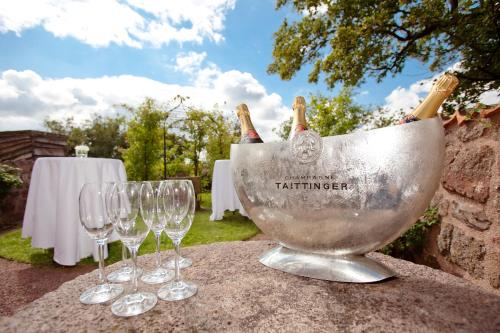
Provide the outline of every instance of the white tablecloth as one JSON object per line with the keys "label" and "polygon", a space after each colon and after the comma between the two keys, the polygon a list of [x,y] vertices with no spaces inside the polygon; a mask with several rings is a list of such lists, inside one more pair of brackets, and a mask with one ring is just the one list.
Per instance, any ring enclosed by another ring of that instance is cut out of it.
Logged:
{"label": "white tablecloth", "polygon": [[32,247],[39,248],[54,248],[54,261],[62,265],[74,265],[81,259],[93,254],[97,259],[97,247],[80,224],[79,217],[79,192],[84,183],[91,182],[120,181],[126,181],[126,174],[123,163],[119,160],[99,158],[85,158],[56,157],[52,158],[40,158],[36,160],[32,173],[23,224],[22,237],[32,237]]}
{"label": "white tablecloth", "polygon": [[233,184],[230,160],[216,160],[214,167],[212,181],[212,190],[211,194],[212,198],[212,214],[210,217],[210,221],[221,220],[223,217],[225,210],[239,210],[240,214],[247,217],[247,215],[238,198]]}

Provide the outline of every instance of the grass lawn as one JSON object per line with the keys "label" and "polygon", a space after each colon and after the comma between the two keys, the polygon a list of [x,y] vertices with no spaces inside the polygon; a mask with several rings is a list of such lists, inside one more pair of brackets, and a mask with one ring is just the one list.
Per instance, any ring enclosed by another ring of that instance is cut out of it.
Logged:
{"label": "grass lawn", "polygon": [[[182,246],[189,246],[194,245],[228,241],[245,240],[252,237],[260,232],[253,222],[237,213],[226,212],[223,220],[215,222],[209,221],[209,217],[211,213],[210,209],[205,208],[196,213],[194,222],[190,230],[183,240]],[[52,260],[53,254],[53,249],[36,249],[31,247],[31,238],[25,239],[21,238],[21,230],[17,229],[6,233],[0,236],[0,257],[11,260],[38,265],[55,265]],[[108,244],[109,255],[105,264],[110,264],[121,260],[121,242],[118,241]],[[155,252],[154,236],[151,232],[141,246],[139,251],[139,255]],[[211,198],[210,193],[202,193],[202,207],[211,207]],[[162,234],[162,241],[161,246],[162,250],[168,249],[172,249],[172,244],[166,235]],[[94,260],[91,257],[81,260],[79,264],[94,264]]]}

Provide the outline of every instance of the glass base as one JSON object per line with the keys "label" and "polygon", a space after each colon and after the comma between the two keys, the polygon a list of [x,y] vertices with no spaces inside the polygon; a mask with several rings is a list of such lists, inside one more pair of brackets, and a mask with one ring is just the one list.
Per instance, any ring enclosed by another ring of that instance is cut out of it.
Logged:
{"label": "glass base", "polygon": [[[192,265],[192,261],[188,258],[182,257],[180,257],[179,261],[179,265],[180,269],[186,268],[191,266]],[[165,268],[173,270],[175,269],[175,259],[173,259],[168,261],[164,264],[164,266]]]}
{"label": "glass base", "polygon": [[197,293],[197,285],[189,281],[181,281],[177,282],[175,281],[171,281],[164,286],[159,289],[157,294],[160,299],[168,301],[173,301],[182,300],[191,297]]}
{"label": "glass base", "polygon": [[164,268],[156,268],[156,269],[150,272],[148,272],[142,275],[141,279],[144,283],[151,284],[155,284],[164,283],[170,281],[174,276],[174,272],[170,270],[168,270]]}
{"label": "glass base", "polygon": [[80,296],[80,302],[84,304],[97,304],[106,302],[115,298],[121,294],[124,289],[121,285],[117,284],[109,284],[105,283],[107,284],[98,285],[84,291]]}
{"label": "glass base", "polygon": [[157,297],[153,293],[145,292],[136,292],[136,293],[123,296],[112,304],[111,309],[112,313],[117,316],[126,317],[135,316],[147,312],[155,306],[157,302]]}
{"label": "glass base", "polygon": [[[111,282],[118,283],[126,282],[131,281],[132,273],[132,267],[128,266],[122,266],[122,267],[115,271],[114,271],[107,275],[107,280]],[[137,267],[137,275],[138,277],[142,275],[143,270],[141,268]]]}

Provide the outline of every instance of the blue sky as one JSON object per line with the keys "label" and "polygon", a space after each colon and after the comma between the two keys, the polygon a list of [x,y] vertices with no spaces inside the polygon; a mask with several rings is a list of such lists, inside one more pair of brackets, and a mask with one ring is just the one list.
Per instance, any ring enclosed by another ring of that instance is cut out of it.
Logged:
{"label": "blue sky", "polygon": [[[147,95],[165,103],[177,94],[190,96],[192,105],[210,108],[216,103],[227,112],[232,112],[237,104],[244,102],[248,104],[257,129],[266,140],[274,139],[271,129],[290,116],[290,106],[295,95],[307,96],[318,91],[331,96],[338,91],[326,89],[323,83],[314,85],[307,82],[308,69],[304,69],[290,81],[283,81],[276,75],[268,75],[265,70],[272,59],[273,34],[286,16],[290,19],[297,17],[288,7],[276,12],[274,0],[189,0],[177,1],[137,0],[119,1],[111,0],[61,1],[47,0],[20,0],[0,2],[0,130],[41,129],[43,118],[61,119],[72,115],[78,122],[95,114],[112,115],[121,111],[112,105],[120,103],[136,105]],[[371,80],[357,89],[356,102],[366,105],[408,110],[428,91],[430,84],[418,85],[416,81],[426,82],[438,73],[431,73],[422,65],[415,61],[410,61],[402,74],[388,78],[379,84]]]}

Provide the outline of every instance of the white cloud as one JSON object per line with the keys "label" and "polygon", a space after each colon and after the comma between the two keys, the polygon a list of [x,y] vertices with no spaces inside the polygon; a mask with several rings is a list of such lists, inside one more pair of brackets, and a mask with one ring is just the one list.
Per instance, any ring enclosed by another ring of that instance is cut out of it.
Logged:
{"label": "white cloud", "polygon": [[489,91],[482,94],[481,97],[480,101],[485,104],[488,105],[496,104],[500,103],[500,91],[496,90],[498,91]]}
{"label": "white cloud", "polygon": [[[123,103],[137,106],[146,97],[151,97],[164,104],[178,94],[190,97],[189,103],[195,106],[211,109],[217,103],[224,112],[233,113],[237,104],[244,102],[249,106],[254,124],[265,141],[275,140],[276,136],[271,132],[272,128],[276,127],[291,114],[291,110],[283,104],[282,97],[275,93],[269,93],[251,74],[234,70],[223,72],[213,64],[207,68],[212,71],[202,85],[198,84],[201,79],[196,79],[192,85],[184,85],[168,84],[142,77],[127,75],[80,79],[70,78],[55,79],[42,77],[34,71],[25,71],[7,70],[0,74],[0,130],[42,129],[43,118],[60,119],[71,116],[78,122],[89,118],[94,114],[113,115],[121,111],[114,106]],[[199,75],[205,75],[206,68],[198,71]]]}
{"label": "white cloud", "polygon": [[[434,80],[438,78],[442,74],[438,74],[432,78],[418,81],[415,83],[411,84],[409,88],[398,87],[391,92],[385,99],[385,104],[383,107],[388,114],[397,115],[401,112],[408,114],[425,98],[432,88]],[[495,104],[500,103],[500,91],[491,91],[484,93],[480,96],[479,101],[485,104]]]}
{"label": "white cloud", "polygon": [[385,103],[384,108],[394,112],[404,111],[406,114],[419,104],[420,95],[411,87],[415,87],[415,83],[408,88],[398,87],[391,92],[385,99],[386,105]]}
{"label": "white cloud", "polygon": [[11,31],[19,35],[25,30],[33,27],[40,26],[57,37],[73,37],[84,43],[97,47],[105,47],[112,43],[140,48],[147,43],[157,48],[174,41],[179,43],[192,42],[201,44],[205,38],[218,43],[224,39],[222,34],[226,12],[235,8],[235,0],[171,0],[167,1],[147,0],[130,0],[126,2],[114,0],[83,0],[79,1],[65,0],[17,0],[17,1],[0,1],[0,33],[5,33]]}
{"label": "white cloud", "polygon": [[196,72],[199,71],[202,63],[205,59],[208,53],[204,52],[199,53],[191,51],[187,53],[179,53],[176,58],[175,70],[188,74],[192,75]]}
{"label": "white cloud", "polygon": [[302,10],[302,14],[305,16],[319,17],[324,15],[327,13],[328,9],[328,5],[324,3],[321,3],[318,5],[306,8]]}

